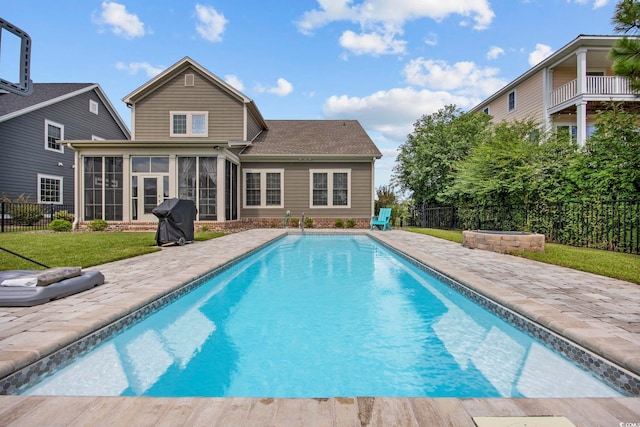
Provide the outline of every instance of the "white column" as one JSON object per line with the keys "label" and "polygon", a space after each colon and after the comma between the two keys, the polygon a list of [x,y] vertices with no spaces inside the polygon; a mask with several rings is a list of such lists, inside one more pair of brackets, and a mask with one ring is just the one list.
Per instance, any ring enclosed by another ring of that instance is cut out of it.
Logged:
{"label": "white column", "polygon": [[217,159],[217,172],[216,195],[216,199],[217,222],[223,222],[226,220],[225,197],[225,190],[226,186],[225,179],[225,163],[226,159],[220,150]]}
{"label": "white column", "polygon": [[577,120],[576,124],[577,128],[577,142],[580,147],[584,146],[586,141],[587,114],[587,101],[583,101],[577,104],[576,103]]}
{"label": "white column", "polygon": [[126,153],[123,153],[123,218],[123,222],[127,222],[131,221],[131,190],[132,182],[131,169],[130,165],[131,163],[130,154]]}
{"label": "white column", "polygon": [[587,62],[587,51],[584,47],[576,52],[577,58],[577,95],[585,94],[587,90],[586,80]]}

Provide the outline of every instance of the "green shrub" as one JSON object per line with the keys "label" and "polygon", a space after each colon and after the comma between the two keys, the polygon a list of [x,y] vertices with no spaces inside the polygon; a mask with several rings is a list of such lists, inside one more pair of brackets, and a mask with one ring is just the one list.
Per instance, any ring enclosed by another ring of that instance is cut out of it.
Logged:
{"label": "green shrub", "polygon": [[209,225],[205,224],[201,224],[203,225],[200,225],[199,230],[201,232],[208,232],[210,229]]}
{"label": "green shrub", "polygon": [[55,211],[53,218],[54,220],[58,220],[58,219],[67,221],[73,223],[74,219],[74,216],[66,210],[61,210],[56,212]]}
{"label": "green shrub", "polygon": [[304,220],[305,227],[308,228],[313,228],[313,218],[309,217],[306,217]]}
{"label": "green shrub", "polygon": [[55,219],[49,224],[49,229],[57,232],[61,232],[70,231],[72,228],[72,224],[70,221],[63,219]]}
{"label": "green shrub", "polygon": [[9,212],[16,225],[23,225],[30,226],[34,225],[40,221],[44,218],[44,213],[38,204],[18,204],[16,205],[12,205]]}
{"label": "green shrub", "polygon": [[104,231],[107,227],[108,225],[106,221],[101,219],[95,219],[88,224],[88,228],[93,231]]}
{"label": "green shrub", "polygon": [[345,225],[343,220],[341,219],[337,219],[334,224],[335,228],[344,228]]}
{"label": "green shrub", "polygon": [[347,219],[346,226],[348,228],[354,228],[357,224],[357,222],[353,219],[349,219],[348,221]]}
{"label": "green shrub", "polygon": [[295,217],[294,218],[290,218],[290,227],[297,228],[299,227],[299,218]]}

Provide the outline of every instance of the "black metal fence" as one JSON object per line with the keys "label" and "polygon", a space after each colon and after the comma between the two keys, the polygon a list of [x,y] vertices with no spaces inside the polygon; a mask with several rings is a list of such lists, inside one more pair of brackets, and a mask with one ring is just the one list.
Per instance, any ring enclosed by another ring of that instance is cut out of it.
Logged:
{"label": "black metal fence", "polygon": [[411,224],[428,228],[451,229],[487,229],[499,231],[524,231],[545,234],[546,240],[557,243],[631,253],[640,255],[640,200],[612,200],[610,201],[596,201],[541,203],[530,205],[479,206],[467,207],[428,207],[424,205],[415,206],[412,210]]}
{"label": "black metal fence", "polygon": [[51,204],[0,202],[0,203],[0,232],[31,231],[48,229],[52,220],[57,219],[65,219],[73,222],[74,208],[72,204]]}

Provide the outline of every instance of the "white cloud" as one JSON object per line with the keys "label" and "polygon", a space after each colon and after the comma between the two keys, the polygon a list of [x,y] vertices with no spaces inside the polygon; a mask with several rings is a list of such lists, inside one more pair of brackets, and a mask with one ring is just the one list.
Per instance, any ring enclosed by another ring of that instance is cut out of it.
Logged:
{"label": "white cloud", "polygon": [[476,99],[476,102],[492,94],[507,83],[498,77],[499,72],[498,68],[482,68],[473,62],[469,61],[458,62],[452,65],[445,61],[420,58],[409,61],[403,70],[407,82],[413,85],[431,88],[430,89],[451,91],[457,95],[470,97]]}
{"label": "white cloud", "polygon": [[196,12],[199,23],[196,25],[196,29],[199,35],[206,40],[213,42],[218,42],[222,41],[222,34],[225,30],[225,27],[228,22],[223,14],[217,12],[213,7],[200,4],[195,4]]}
{"label": "white cloud", "polygon": [[401,40],[396,40],[393,33],[363,33],[359,35],[352,31],[348,30],[342,34],[339,41],[341,46],[357,55],[368,54],[375,56],[386,54],[399,54],[405,51],[406,42]]}
{"label": "white cloud", "polygon": [[244,85],[240,79],[237,76],[233,75],[225,75],[224,79],[226,83],[227,83],[232,86],[239,91],[243,91],[244,89]]}
{"label": "white cloud", "polygon": [[[609,0],[593,0],[593,9],[598,9],[605,6],[609,3]],[[589,4],[592,0],[575,0],[575,3],[583,5],[585,4]]]}
{"label": "white cloud", "polygon": [[402,26],[407,21],[427,18],[440,21],[451,15],[459,15],[465,19],[473,19],[475,29],[486,29],[491,23],[495,15],[487,0],[457,0],[435,1],[395,0],[366,0],[354,5],[352,0],[318,0],[320,8],[305,12],[297,24],[300,31],[306,34],[333,21],[349,21],[358,23],[363,26],[377,25],[381,24]]}
{"label": "white cloud", "polygon": [[438,43],[438,39],[437,34],[433,33],[429,33],[428,37],[424,40],[424,43],[427,45],[432,46],[436,46]]}
{"label": "white cloud", "polygon": [[148,77],[153,77],[157,75],[163,71],[166,67],[155,67],[150,64],[146,62],[133,62],[126,64],[123,62],[117,62],[115,66],[119,70],[126,71],[130,74],[134,75],[141,71],[145,72]]}
{"label": "white cloud", "polygon": [[496,46],[492,46],[489,50],[486,55],[487,59],[492,60],[496,59],[500,56],[505,54],[505,50],[503,48]]}
{"label": "white cloud", "polygon": [[332,96],[326,100],[323,106],[323,115],[328,118],[351,118],[358,119],[366,130],[379,133],[398,144],[406,139],[407,134],[412,131],[414,122],[424,114],[430,114],[449,104],[455,104],[462,108],[468,108],[476,104],[479,100],[457,95],[444,91],[416,90],[410,87],[396,88],[386,91],[380,91],[364,97],[350,97],[346,95]]}
{"label": "white cloud", "polygon": [[528,61],[530,66],[532,67],[536,65],[548,57],[554,52],[550,46],[539,43],[537,43],[535,50],[529,53],[529,59]]}
{"label": "white cloud", "polygon": [[114,34],[130,39],[137,37],[141,37],[145,35],[144,23],[141,22],[137,15],[128,12],[123,4],[121,4],[114,2],[108,2],[104,1],[101,5],[102,9],[99,17],[93,20],[99,24],[104,24],[111,26],[111,30]]}
{"label": "white cloud", "polygon": [[280,96],[286,96],[293,92],[293,85],[284,78],[279,78],[277,81],[277,86],[268,88],[261,85],[256,85],[254,90],[260,93],[264,93],[265,92],[273,94]]}

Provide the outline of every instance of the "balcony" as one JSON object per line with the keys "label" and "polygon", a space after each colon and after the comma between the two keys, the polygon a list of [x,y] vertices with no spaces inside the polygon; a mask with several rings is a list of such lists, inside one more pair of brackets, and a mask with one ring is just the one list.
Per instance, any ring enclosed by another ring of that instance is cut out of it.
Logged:
{"label": "balcony", "polygon": [[589,94],[590,95],[599,95],[603,97],[603,100],[608,100],[616,96],[623,95],[633,95],[627,78],[618,76],[586,76],[586,91],[582,94],[578,94],[577,80],[573,80],[557,88],[551,92],[551,108],[559,105],[579,95]]}

